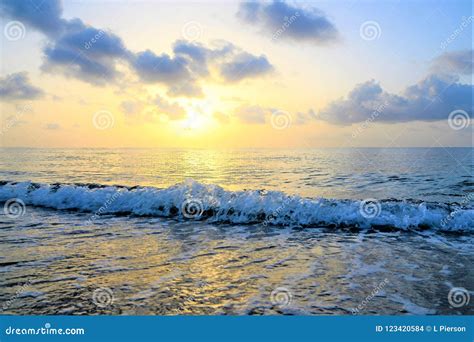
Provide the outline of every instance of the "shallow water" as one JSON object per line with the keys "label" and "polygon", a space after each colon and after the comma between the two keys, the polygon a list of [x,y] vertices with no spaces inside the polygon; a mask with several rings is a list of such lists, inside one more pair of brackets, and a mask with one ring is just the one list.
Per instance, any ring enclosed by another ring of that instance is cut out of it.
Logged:
{"label": "shallow water", "polygon": [[[1,257],[0,298],[5,314],[129,314],[134,315],[221,314],[353,314],[353,309],[362,304],[357,314],[473,314],[473,303],[455,309],[448,303],[448,294],[452,286],[470,288],[474,281],[473,265],[472,237],[429,233],[354,233],[324,229],[283,229],[258,226],[234,226],[144,218],[102,217],[90,226],[82,225],[88,214],[29,208],[25,214],[28,224],[19,226],[15,220],[2,217],[0,228]],[[93,291],[110,291],[98,302],[93,300]],[[374,290],[376,295],[366,301]]]}

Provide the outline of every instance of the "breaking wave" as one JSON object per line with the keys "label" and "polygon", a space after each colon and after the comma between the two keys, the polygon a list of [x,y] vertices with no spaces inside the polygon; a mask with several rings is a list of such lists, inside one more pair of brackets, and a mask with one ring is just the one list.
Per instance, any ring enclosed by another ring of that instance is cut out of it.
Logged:
{"label": "breaking wave", "polygon": [[438,203],[409,200],[343,200],[320,198],[306,198],[298,196],[290,196],[282,192],[258,190],[238,191],[226,191],[220,186],[199,183],[190,180],[167,188],[110,186],[95,184],[44,184],[29,182],[0,182],[0,202],[6,202],[12,199],[19,199],[27,205],[45,207],[60,210],[74,210],[93,213],[88,221],[99,219],[101,215],[111,214],[165,217],[181,220],[203,220],[215,223],[246,224],[259,223],[270,226],[326,227],[364,229],[396,229],[400,230],[419,229],[432,229],[441,231],[472,232],[474,228],[474,209],[471,203]]}

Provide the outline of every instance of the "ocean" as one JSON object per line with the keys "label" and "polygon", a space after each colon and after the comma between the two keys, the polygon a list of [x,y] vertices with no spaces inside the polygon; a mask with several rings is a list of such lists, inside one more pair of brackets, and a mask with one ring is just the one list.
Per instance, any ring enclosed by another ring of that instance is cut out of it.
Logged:
{"label": "ocean", "polygon": [[472,294],[474,254],[474,211],[473,148],[261,149],[217,150],[171,149],[48,149],[0,148],[0,198],[3,208],[0,218],[0,300],[2,312],[8,314],[34,314],[223,315],[442,314],[473,314]]}

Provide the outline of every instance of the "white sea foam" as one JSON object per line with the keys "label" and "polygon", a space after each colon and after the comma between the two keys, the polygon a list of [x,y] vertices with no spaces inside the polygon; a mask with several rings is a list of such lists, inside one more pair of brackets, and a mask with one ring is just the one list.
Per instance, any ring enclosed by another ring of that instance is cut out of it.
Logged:
{"label": "white sea foam", "polygon": [[57,209],[70,209],[93,213],[91,220],[99,219],[102,214],[124,214],[145,215],[161,217],[171,217],[181,220],[207,220],[211,222],[240,224],[259,223],[266,225],[317,227],[352,227],[364,229],[372,227],[381,227],[405,230],[415,228],[428,228],[446,231],[474,231],[474,207],[465,205],[392,200],[380,200],[380,213],[373,217],[364,217],[361,213],[361,201],[318,198],[305,198],[297,196],[289,196],[281,192],[273,191],[227,191],[216,185],[203,184],[191,180],[163,189],[148,187],[137,187],[131,188],[116,186],[106,186],[86,184],[41,184],[29,182],[12,183],[0,182],[0,201],[5,202],[10,199],[19,198],[27,205],[39,206]]}

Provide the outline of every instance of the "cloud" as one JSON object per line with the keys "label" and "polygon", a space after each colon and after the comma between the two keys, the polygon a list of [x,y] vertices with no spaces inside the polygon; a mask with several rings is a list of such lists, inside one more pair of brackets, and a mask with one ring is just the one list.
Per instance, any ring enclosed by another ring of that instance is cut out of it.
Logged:
{"label": "cloud", "polygon": [[41,89],[30,84],[28,74],[25,72],[20,72],[7,75],[0,79],[0,98],[7,100],[17,100],[26,99],[30,100],[42,97],[44,93]]}
{"label": "cloud", "polygon": [[[280,116],[281,115],[288,117],[288,119],[292,125],[303,125],[316,120],[318,117],[314,110],[310,109],[306,112],[299,112],[293,113],[277,108],[264,107],[257,105],[242,105],[234,110],[233,115],[243,123],[252,124],[264,124],[267,122],[271,122],[266,118],[270,119],[274,115]],[[217,120],[226,123],[231,117],[220,113],[215,113],[214,115]]]}
{"label": "cloud", "polygon": [[185,59],[190,74],[197,78],[204,78],[211,74],[210,70],[214,68],[218,70],[220,74],[226,81],[233,82],[239,81],[246,78],[252,78],[267,74],[275,69],[264,55],[258,56],[253,55],[237,47],[231,43],[226,41],[215,41],[209,48],[200,43],[178,40],[174,45],[173,52],[177,55]]}
{"label": "cloud", "polygon": [[211,56],[212,50],[205,47],[199,43],[190,42],[182,40],[179,40],[174,43],[173,52],[177,55],[179,55],[187,59],[192,70],[194,72],[202,76],[208,76],[209,74],[208,63]]}
{"label": "cloud", "polygon": [[168,85],[168,96],[180,96],[199,97],[204,95],[199,85],[199,81],[211,76],[211,70],[215,68],[226,81],[235,82],[248,78],[253,78],[270,73],[274,68],[265,56],[256,56],[244,51],[228,42],[222,41],[215,42],[209,48],[199,43],[177,40],[173,47],[174,57],[167,54],[157,55],[149,50],[137,54],[133,60],[132,64],[142,81],[149,83],[162,83]]}
{"label": "cloud", "polygon": [[189,79],[190,75],[187,66],[187,61],[181,57],[177,57],[173,58],[166,54],[158,55],[149,50],[137,53],[132,63],[133,66],[142,80],[149,83],[158,82],[181,82]]}
{"label": "cloud", "polygon": [[433,72],[440,73],[452,74],[467,75],[471,75],[473,72],[474,60],[473,49],[469,50],[464,50],[451,52],[447,52],[435,58],[432,64],[431,68]]}
{"label": "cloud", "polygon": [[168,95],[173,96],[181,96],[198,97],[203,95],[202,91],[197,82],[197,80],[189,66],[190,62],[185,58],[181,56],[177,56],[171,57],[167,54],[157,55],[149,50],[137,54],[133,60],[132,65],[138,74],[141,80],[147,83],[161,83],[168,86]]}
{"label": "cloud", "polygon": [[220,112],[214,112],[212,116],[216,120],[220,123],[222,124],[226,124],[230,122],[230,116],[222,113]]}
{"label": "cloud", "polygon": [[132,116],[138,113],[143,108],[143,104],[137,101],[123,101],[121,104],[121,108],[124,113],[129,116]]}
{"label": "cloud", "polygon": [[265,116],[270,113],[270,110],[256,105],[252,106],[242,106],[238,108],[234,111],[234,115],[242,122],[252,124],[265,124]]}
{"label": "cloud", "polygon": [[230,56],[239,49],[229,42],[220,40],[221,41],[214,41],[210,47],[206,47],[202,44],[197,42],[191,42],[183,40],[177,40],[173,46],[173,52],[177,55],[184,57],[188,60],[188,64],[192,72],[201,76],[208,76],[210,73],[209,69],[211,64],[216,64],[224,59],[225,57]]}
{"label": "cloud", "polygon": [[195,97],[202,97],[204,94],[200,86],[191,82],[195,82],[195,80],[189,80],[188,82],[184,82],[175,84],[174,85],[170,85],[168,90],[167,95],[174,97],[180,96]]}
{"label": "cloud", "polygon": [[0,13],[4,16],[15,18],[23,23],[32,27],[48,35],[53,36],[62,31],[65,21],[61,19],[62,11],[62,6],[60,1],[54,0],[29,0],[25,1],[11,0],[2,0],[0,3]]}
{"label": "cloud", "polygon": [[187,116],[186,110],[177,103],[169,101],[169,100],[157,94],[154,98],[149,98],[143,101],[135,100],[126,100],[121,103],[121,108],[127,117],[139,121],[144,121],[153,122],[159,119],[161,115],[165,115],[170,120],[181,120]]}
{"label": "cloud", "polygon": [[55,42],[61,46],[76,50],[85,50],[88,56],[93,57],[127,57],[129,52],[124,45],[122,39],[111,32],[107,30],[98,29],[85,24],[79,19],[75,19],[68,22],[66,26],[68,30]]}
{"label": "cloud", "polygon": [[298,112],[292,117],[292,121],[291,123],[295,125],[303,125],[307,123],[316,119],[318,117],[313,109],[310,109],[306,112]]}
{"label": "cloud", "polygon": [[98,85],[103,85],[116,78],[117,74],[113,62],[104,60],[98,60],[90,59],[71,50],[65,49],[56,46],[46,48],[44,51],[46,59],[45,63],[42,67],[42,71],[53,72],[58,71],[68,77],[74,77],[91,84]]}
{"label": "cloud", "polygon": [[235,56],[232,61],[223,64],[220,69],[221,74],[226,81],[233,82],[239,81],[245,78],[252,78],[270,73],[274,70],[274,67],[272,66],[264,55],[259,56],[255,56],[249,53],[243,52]]}
{"label": "cloud", "polygon": [[81,20],[76,18],[69,20],[62,19],[62,6],[59,0],[35,0],[21,1],[7,0],[1,2],[0,9],[3,15],[19,20],[45,34],[49,39],[44,49],[44,63],[41,70],[52,72],[59,72],[71,77],[75,77],[91,84],[102,85],[115,79],[118,73],[115,68],[117,58],[126,58],[129,54],[120,38],[112,33],[105,30],[101,30],[84,24]]}
{"label": "cloud", "polygon": [[348,95],[346,99],[340,99],[331,103],[317,115],[319,119],[338,124],[350,124],[364,121],[368,119],[384,122],[403,122],[416,120],[425,121],[432,121],[446,119],[453,110],[461,109],[466,111],[472,118],[473,108],[472,98],[474,93],[473,85],[458,83],[458,76],[451,76],[431,74],[417,84],[407,87],[401,95],[392,94],[384,91],[380,85],[373,80],[357,85]]}
{"label": "cloud", "polygon": [[85,25],[79,18],[64,22],[62,33],[47,44],[43,51],[45,59],[42,69],[49,72],[58,71],[69,77],[75,77],[86,82],[96,85],[103,85],[116,79],[118,74],[115,66],[118,60],[125,60],[129,58],[131,54],[125,47],[122,41],[119,37],[108,31]]}
{"label": "cloud", "polygon": [[225,41],[216,41],[210,47],[197,43],[178,40],[173,47],[173,54],[162,53],[158,54],[148,49],[137,53],[128,50],[121,38],[108,30],[96,28],[86,24],[78,18],[62,19],[62,7],[59,0],[39,0],[17,1],[8,0],[1,3],[1,12],[5,15],[24,22],[46,35],[48,39],[43,49],[44,61],[41,69],[46,72],[57,73],[78,79],[91,84],[101,86],[117,81],[121,75],[117,68],[121,64],[127,65],[145,83],[159,83],[168,87],[168,96],[178,96],[199,97],[204,95],[198,81],[210,77],[211,69],[221,70],[222,75],[228,80],[235,81],[264,74],[273,69],[265,56],[258,57],[244,51]]}
{"label": "cloud", "polygon": [[245,22],[262,28],[264,32],[269,33],[274,40],[279,39],[300,42],[306,42],[319,44],[337,40],[338,36],[338,32],[336,28],[322,12],[314,8],[304,8],[288,4],[283,1],[275,0],[271,2],[241,2],[237,16]]}
{"label": "cloud", "polygon": [[61,126],[57,123],[48,123],[45,127],[45,129],[50,130],[57,130],[61,128]]}
{"label": "cloud", "polygon": [[184,108],[179,105],[180,104],[170,102],[163,98],[158,95],[154,100],[153,102],[156,107],[156,108],[160,114],[164,114],[171,120],[178,120],[183,119],[185,118],[187,114]]}
{"label": "cloud", "polygon": [[59,72],[70,77],[75,77],[86,82],[97,85],[103,85],[116,79],[118,74],[115,65],[118,59],[124,59],[129,58],[130,54],[119,37],[106,30],[98,29],[85,24],[79,19],[75,18],[70,20],[62,19],[62,6],[59,0],[35,0],[21,1],[7,0],[1,2],[0,9],[3,15],[19,20],[46,35],[49,39],[43,51],[44,55],[44,63],[41,70],[52,72]]}

